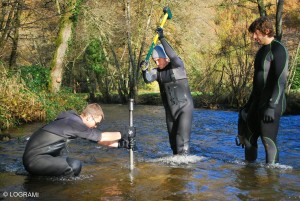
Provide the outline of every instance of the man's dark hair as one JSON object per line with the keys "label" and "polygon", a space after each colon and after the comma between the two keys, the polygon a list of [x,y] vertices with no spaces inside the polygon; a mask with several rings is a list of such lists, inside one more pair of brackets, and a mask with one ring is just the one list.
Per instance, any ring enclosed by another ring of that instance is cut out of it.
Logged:
{"label": "man's dark hair", "polygon": [[248,30],[250,33],[254,33],[257,29],[258,30],[262,33],[269,36],[269,37],[273,37],[275,34],[272,21],[267,17],[265,16],[261,16],[263,17],[258,18],[249,26]]}

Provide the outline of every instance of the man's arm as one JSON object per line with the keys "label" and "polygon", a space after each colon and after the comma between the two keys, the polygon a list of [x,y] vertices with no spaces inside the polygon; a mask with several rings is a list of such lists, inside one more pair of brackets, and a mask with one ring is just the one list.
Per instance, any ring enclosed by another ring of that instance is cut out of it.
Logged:
{"label": "man's arm", "polygon": [[165,38],[164,36],[163,29],[160,27],[158,27],[157,30],[156,30],[159,36],[159,39],[164,48],[164,49],[166,53],[166,54],[170,60],[173,64],[173,65],[178,66],[183,66],[183,62],[182,61],[178,56],[174,50]]}
{"label": "man's arm", "polygon": [[150,83],[156,80],[157,78],[157,68],[156,68],[149,70],[148,69],[148,62],[147,64],[145,60],[143,60],[140,64],[139,66],[142,71],[142,75],[145,83]]}
{"label": "man's arm", "polygon": [[100,140],[99,139],[98,144],[111,147],[118,147],[118,143],[121,138],[121,133],[119,132],[102,132],[101,134],[102,136]]}
{"label": "man's arm", "polygon": [[156,80],[157,80],[157,69],[155,68],[153,69],[152,69],[149,71],[148,69],[144,70],[142,70],[142,72],[143,78],[145,83],[150,83]]}
{"label": "man's arm", "polygon": [[269,106],[274,108],[278,103],[281,96],[285,89],[286,81],[287,83],[288,65],[288,55],[286,49],[278,42],[276,43],[277,47],[272,50],[273,55],[274,59],[273,62],[275,70],[275,80],[272,93],[272,96],[269,103]]}
{"label": "man's arm", "polygon": [[267,101],[267,106],[264,110],[264,112],[263,121],[266,123],[273,122],[275,117],[275,109],[279,103],[279,101],[281,97],[284,92],[287,79],[288,69],[288,55],[286,50],[284,46],[279,43],[276,40],[271,49],[273,57],[272,64],[272,69],[275,73],[272,73],[273,77],[268,77],[266,85],[267,85],[266,89],[271,90],[271,97],[267,96],[268,100],[264,100],[262,101]]}

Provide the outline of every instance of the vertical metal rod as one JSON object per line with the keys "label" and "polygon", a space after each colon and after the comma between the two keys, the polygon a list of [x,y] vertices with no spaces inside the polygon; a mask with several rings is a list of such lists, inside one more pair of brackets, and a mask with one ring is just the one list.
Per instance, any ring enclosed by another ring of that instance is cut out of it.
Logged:
{"label": "vertical metal rod", "polygon": [[[133,125],[133,107],[134,99],[129,99],[129,126],[132,127]],[[133,150],[134,149],[130,148],[130,170],[133,170],[134,166],[134,161]]]}

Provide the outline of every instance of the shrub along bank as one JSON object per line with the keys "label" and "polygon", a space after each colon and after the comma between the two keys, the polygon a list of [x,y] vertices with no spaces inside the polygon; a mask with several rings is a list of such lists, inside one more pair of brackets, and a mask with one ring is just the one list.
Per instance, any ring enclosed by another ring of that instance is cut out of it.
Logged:
{"label": "shrub along bank", "polygon": [[4,67],[0,65],[0,132],[4,129],[11,128],[24,123],[28,123],[38,121],[48,121],[53,119],[62,111],[73,109],[79,111],[87,104],[87,98],[86,94],[75,94],[71,93],[66,90],[56,94],[52,94],[47,91],[47,74],[46,69],[33,67],[27,68],[23,71],[21,70],[17,72],[7,72]]}

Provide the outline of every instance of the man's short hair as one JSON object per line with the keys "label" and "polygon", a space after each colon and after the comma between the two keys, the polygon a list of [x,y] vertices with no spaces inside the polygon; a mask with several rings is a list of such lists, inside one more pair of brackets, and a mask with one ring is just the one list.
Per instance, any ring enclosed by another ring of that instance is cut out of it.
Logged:
{"label": "man's short hair", "polygon": [[[275,34],[272,21],[268,17],[264,16],[258,18],[249,26],[248,30],[250,33],[254,33],[257,29],[258,30],[262,33],[271,37],[275,36]],[[268,31],[270,32],[267,32]]]}
{"label": "man's short hair", "polygon": [[96,103],[91,103],[93,104],[88,104],[82,112],[83,115],[86,116],[91,115],[96,118],[96,117],[100,117],[101,116],[103,120],[104,118],[104,114],[102,109],[100,105]]}

